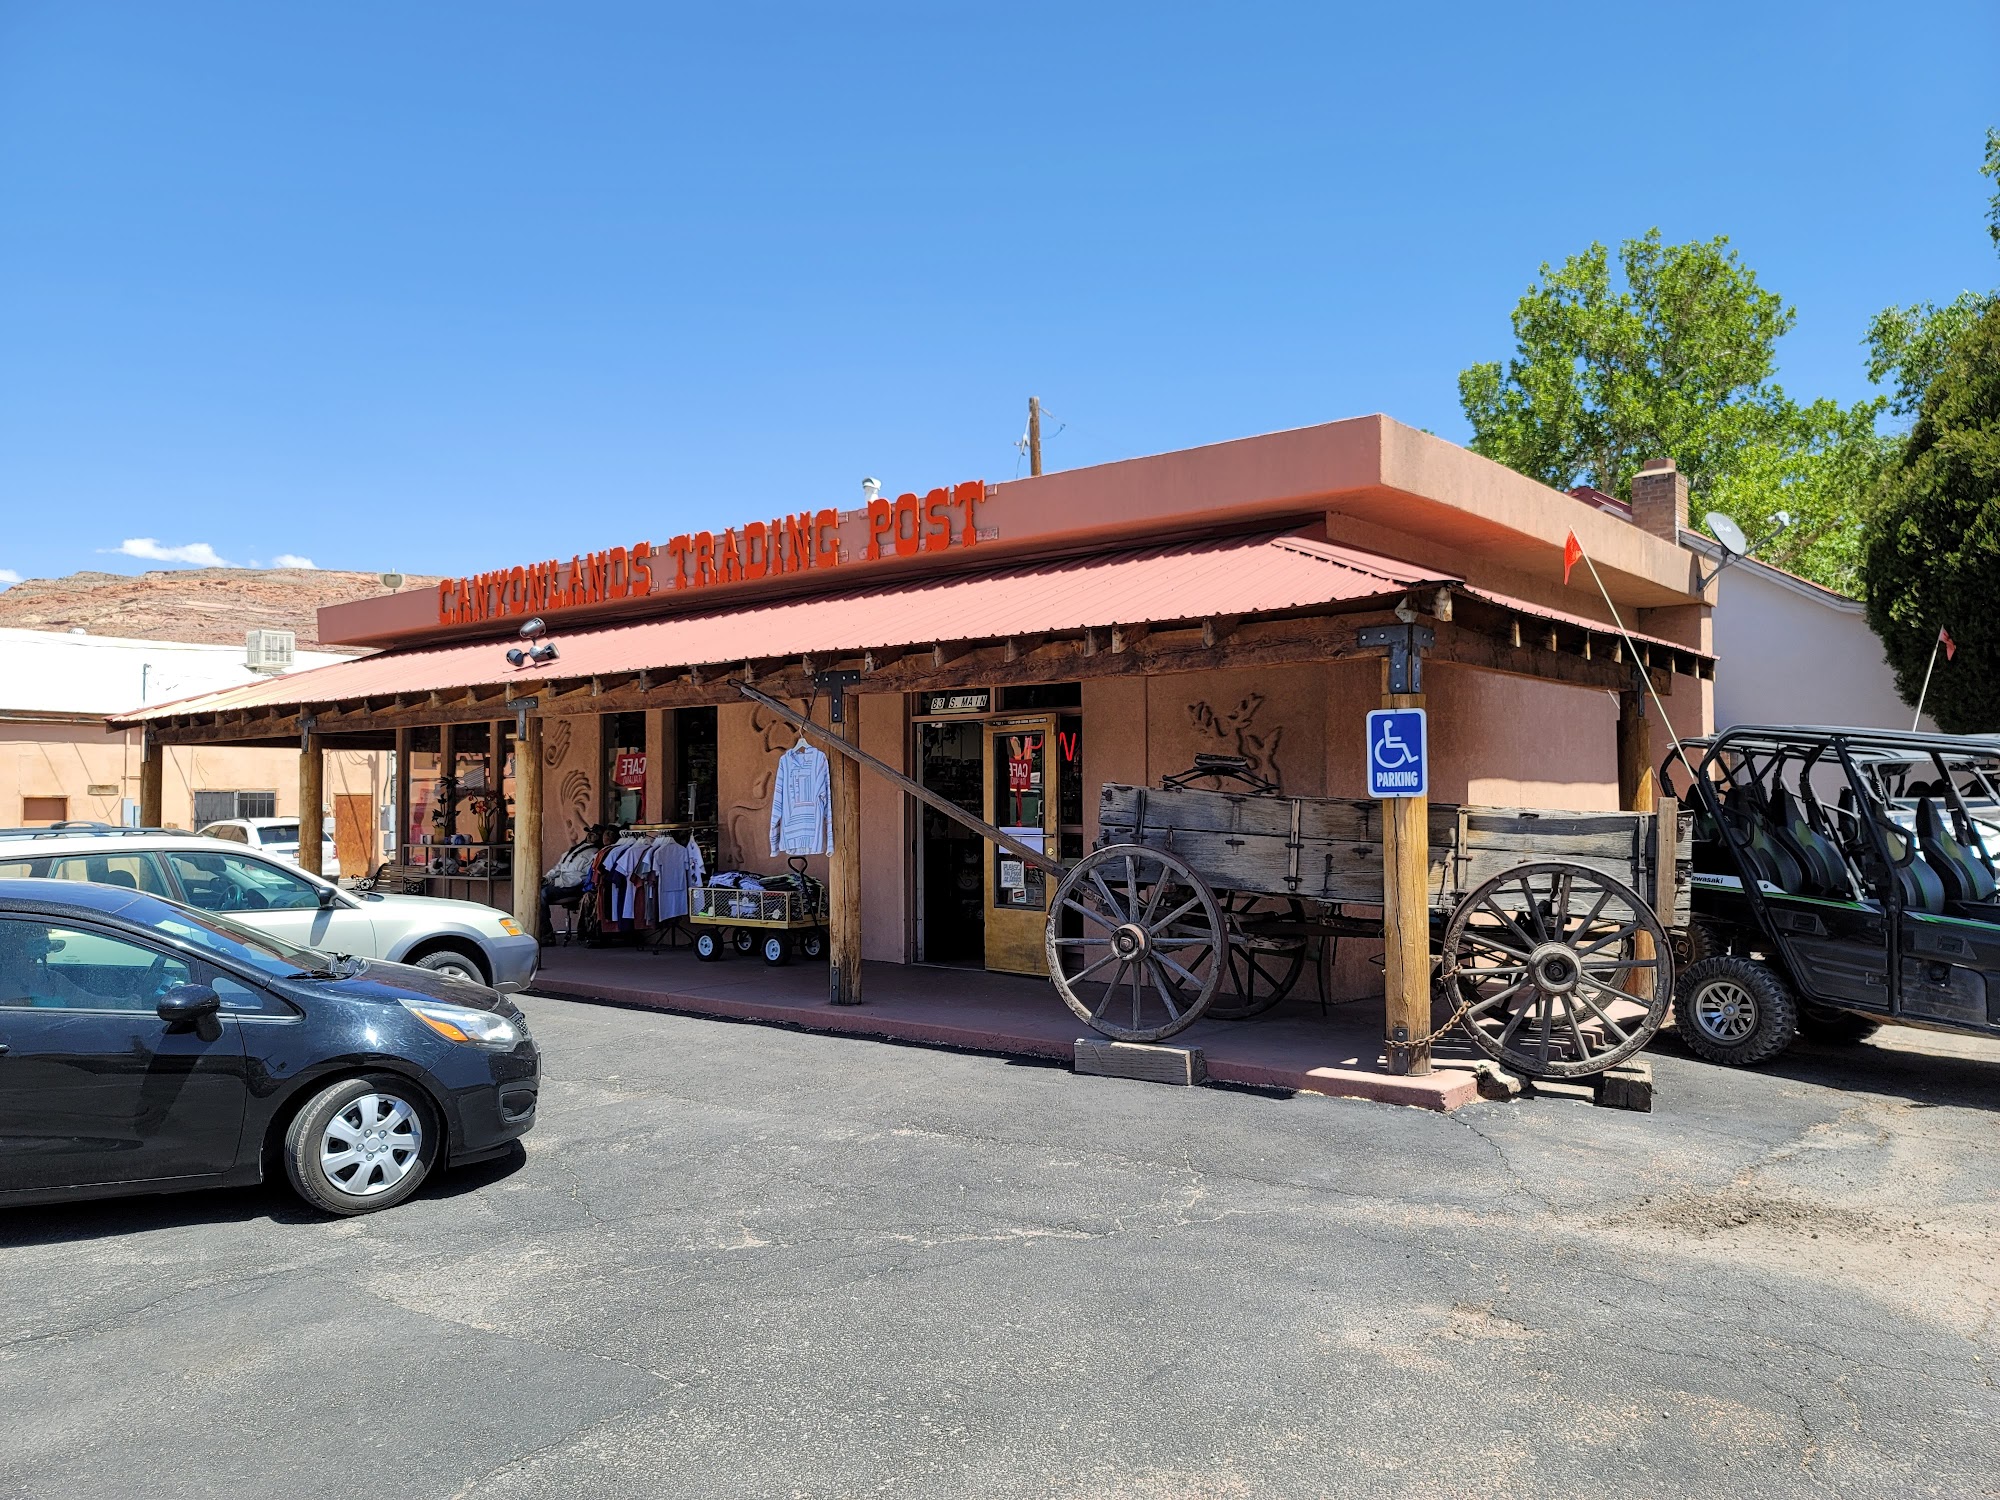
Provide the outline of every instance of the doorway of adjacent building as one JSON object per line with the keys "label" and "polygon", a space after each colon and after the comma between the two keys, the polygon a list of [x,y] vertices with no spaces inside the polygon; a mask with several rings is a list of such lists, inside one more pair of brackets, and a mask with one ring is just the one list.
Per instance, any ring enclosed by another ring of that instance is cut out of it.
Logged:
{"label": "doorway of adjacent building", "polygon": [[[985,899],[983,873],[985,840],[934,809],[923,806],[917,851],[918,957],[920,962],[980,967],[985,963]],[[917,725],[916,769],[918,782],[978,818],[985,818],[984,757],[984,724],[975,720],[955,722],[928,722]]]}

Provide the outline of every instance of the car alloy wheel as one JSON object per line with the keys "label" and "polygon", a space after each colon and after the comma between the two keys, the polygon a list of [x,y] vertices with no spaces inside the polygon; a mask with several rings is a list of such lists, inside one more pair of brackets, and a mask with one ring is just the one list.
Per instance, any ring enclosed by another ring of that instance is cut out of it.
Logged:
{"label": "car alloy wheel", "polygon": [[446,950],[427,955],[416,962],[416,966],[450,977],[481,985],[487,982],[475,961],[463,953],[451,950]]}
{"label": "car alloy wheel", "polygon": [[319,1154],[320,1168],[336,1189],[356,1197],[372,1197],[397,1187],[421,1160],[424,1126],[411,1104],[389,1093],[371,1092],[352,1100],[333,1114],[321,1131]]}

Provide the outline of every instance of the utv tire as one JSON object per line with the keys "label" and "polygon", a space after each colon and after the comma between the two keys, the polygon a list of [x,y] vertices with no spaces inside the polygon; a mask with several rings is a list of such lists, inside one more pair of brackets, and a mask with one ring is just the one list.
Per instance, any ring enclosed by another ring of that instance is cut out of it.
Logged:
{"label": "utv tire", "polygon": [[285,1137],[284,1160],[291,1186],[310,1206],[332,1215],[351,1216],[390,1208],[416,1193],[439,1155],[444,1133],[426,1099],[417,1087],[390,1074],[340,1080],[319,1091],[293,1119]]}
{"label": "utv tire", "polygon": [[1731,940],[1728,931],[1712,924],[1697,921],[1690,923],[1688,927],[1672,934],[1675,964],[1682,971],[1707,959],[1726,955],[1730,952]]}
{"label": "utv tire", "polygon": [[1749,1066],[1773,1059],[1788,1048],[1799,1032],[1798,1006],[1786,981],[1767,965],[1743,957],[1719,956],[1697,962],[1683,972],[1676,987],[1674,1010],[1678,1034],[1690,1050],[1709,1061],[1730,1066]]}
{"label": "utv tire", "polygon": [[1854,1045],[1866,1040],[1880,1030],[1883,1023],[1877,1019],[1855,1013],[1809,1005],[1801,1007],[1799,1021],[1801,1036],[1813,1042],[1829,1045]]}

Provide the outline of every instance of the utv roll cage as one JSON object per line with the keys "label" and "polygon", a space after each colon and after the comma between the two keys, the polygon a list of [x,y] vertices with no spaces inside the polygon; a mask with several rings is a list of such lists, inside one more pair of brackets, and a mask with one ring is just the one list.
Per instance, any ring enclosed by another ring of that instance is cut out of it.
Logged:
{"label": "utv roll cage", "polygon": [[[2000,873],[1988,848],[1987,831],[2000,837],[2000,736],[1962,736],[1827,726],[1737,726],[1716,735],[1684,742],[1693,761],[1687,788],[1675,784],[1676,753],[1661,767],[1662,784],[1696,811],[1700,831],[1719,833],[1738,865],[1745,895],[1763,925],[1768,923],[1767,887],[1789,895],[1853,900],[1871,886],[1893,911],[1907,909],[2000,922]],[[1843,783],[1831,808],[1814,785],[1814,773],[1824,767]],[[1914,802],[1911,827],[1897,822],[1890,810]],[[1969,793],[1986,815],[1975,815]]]}
{"label": "utv roll cage", "polygon": [[1691,920],[1673,936],[1685,959],[1675,999],[1676,1024],[1689,1048],[1714,1061],[1740,1065],[1774,1058],[1801,1028],[1827,1039],[1857,1039],[1885,1022],[2000,1035],[2000,736],[1961,736],[1830,726],[1745,725],[1686,742],[1660,769],[1661,784],[1694,814]]}

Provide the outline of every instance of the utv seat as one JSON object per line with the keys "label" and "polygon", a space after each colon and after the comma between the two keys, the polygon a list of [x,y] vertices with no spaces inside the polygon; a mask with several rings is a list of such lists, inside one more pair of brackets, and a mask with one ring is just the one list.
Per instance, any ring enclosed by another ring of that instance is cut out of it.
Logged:
{"label": "utv seat", "polygon": [[2000,883],[1982,858],[1953,837],[1933,800],[1927,796],[1919,801],[1916,817],[1918,841],[1925,860],[1943,885],[1944,909],[1948,914],[2000,922]]}
{"label": "utv seat", "polygon": [[1730,791],[1722,801],[1723,814],[1741,838],[1746,863],[1759,882],[1791,894],[1804,894],[1806,877],[1799,858],[1779,840],[1760,798],[1750,789],[1739,787]]}
{"label": "utv seat", "polygon": [[1771,800],[1770,819],[1776,840],[1793,854],[1801,867],[1804,883],[1800,889],[1788,893],[1851,900],[1854,896],[1854,883],[1846,862],[1837,845],[1809,821],[1798,798],[1786,788],[1779,787]]}

